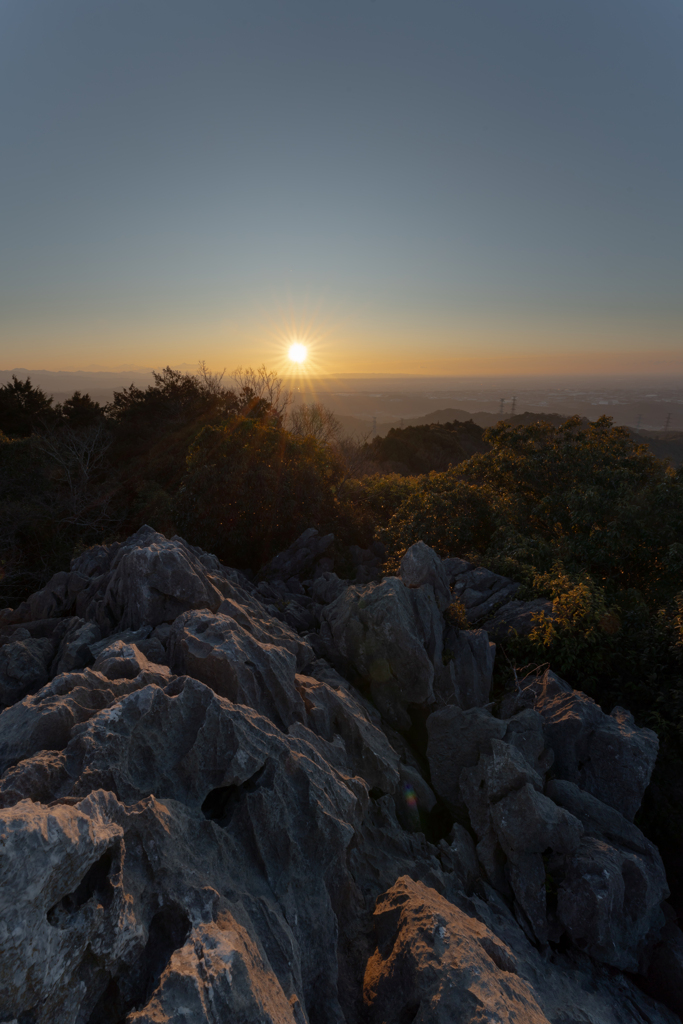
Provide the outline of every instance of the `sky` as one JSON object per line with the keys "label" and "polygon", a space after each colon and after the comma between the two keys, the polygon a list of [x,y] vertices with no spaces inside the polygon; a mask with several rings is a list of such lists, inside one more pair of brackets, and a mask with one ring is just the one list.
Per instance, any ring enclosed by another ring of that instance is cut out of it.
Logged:
{"label": "sky", "polygon": [[0,366],[57,369],[206,362],[214,368],[261,364],[283,369],[292,340],[306,344],[310,369],[324,372],[459,374],[614,372],[683,374],[683,4],[675,0],[127,0],[0,0]]}

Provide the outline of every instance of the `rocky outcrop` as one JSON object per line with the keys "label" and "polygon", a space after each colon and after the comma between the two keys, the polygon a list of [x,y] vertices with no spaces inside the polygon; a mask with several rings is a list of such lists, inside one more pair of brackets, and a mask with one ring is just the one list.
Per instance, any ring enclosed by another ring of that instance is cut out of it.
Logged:
{"label": "rocky outcrop", "polygon": [[572,782],[632,820],[640,805],[654,767],[658,749],[658,738],[652,730],[635,727],[632,714],[617,706],[607,716],[590,697],[577,691],[549,693],[546,687],[536,701],[535,707],[542,717],[545,734],[555,753],[555,773],[557,777]]}
{"label": "rocky outcrop", "polygon": [[520,584],[481,567],[475,567],[473,564],[457,558],[444,559],[443,565],[454,597],[464,605],[468,620],[473,623],[479,621],[491,613],[494,608],[507,602],[520,588]]}
{"label": "rocky outcrop", "polygon": [[[570,1018],[593,1024],[672,1024],[674,1015],[655,1001],[657,977],[680,960],[675,927],[662,909],[667,887],[658,852],[629,819],[651,769],[653,740],[620,712],[607,717],[550,676],[511,695],[506,718],[496,717],[489,702],[494,649],[485,630],[457,630],[442,613],[450,604],[453,569],[422,544],[408,551],[398,577],[352,585],[321,566],[327,548],[321,546],[310,582],[290,574],[293,557],[325,541],[312,534],[256,584],[195,547],[144,528],[125,543],[92,549],[17,611],[4,615],[0,651],[4,709],[0,714],[0,1020],[30,1024],[160,1024],[164,1022],[304,1024],[421,1021],[532,1021],[567,1024]],[[617,788],[606,777],[602,745],[619,755]],[[650,996],[633,984],[637,971]]]}
{"label": "rocky outcrop", "polygon": [[[570,1020],[590,1024],[620,1024],[651,1019],[653,1010],[636,990],[618,983],[607,973],[575,961],[574,971],[565,971],[559,957],[543,958],[533,947],[521,945],[504,907],[494,901],[449,900],[419,881],[403,876],[377,900],[374,918],[378,946],[368,962],[364,978],[364,998],[370,1022],[414,1020],[438,1023],[478,1024],[484,1021],[496,1024],[565,1024]],[[659,1009],[660,1019],[676,1020],[675,1016]],[[584,984],[576,985],[577,967]]]}

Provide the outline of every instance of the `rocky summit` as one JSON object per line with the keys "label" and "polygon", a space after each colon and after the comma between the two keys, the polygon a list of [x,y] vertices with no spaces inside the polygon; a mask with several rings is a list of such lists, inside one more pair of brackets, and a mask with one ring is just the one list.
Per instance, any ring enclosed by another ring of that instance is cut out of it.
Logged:
{"label": "rocky summit", "polygon": [[[380,550],[358,555],[362,581],[341,580],[331,571],[330,538],[308,531],[254,582],[198,548],[145,527],[123,543],[88,549],[19,608],[0,612],[0,1020],[11,1024],[485,1024],[672,1024],[683,1009],[683,940],[667,902],[667,881],[659,852],[633,822],[657,756],[657,738],[618,706],[609,714],[549,671],[533,677],[492,704],[491,691],[496,639],[544,609],[516,599],[517,584],[459,559],[442,560],[422,542],[407,550],[398,576],[379,578]],[[457,598],[472,628],[457,628],[448,607]]]}

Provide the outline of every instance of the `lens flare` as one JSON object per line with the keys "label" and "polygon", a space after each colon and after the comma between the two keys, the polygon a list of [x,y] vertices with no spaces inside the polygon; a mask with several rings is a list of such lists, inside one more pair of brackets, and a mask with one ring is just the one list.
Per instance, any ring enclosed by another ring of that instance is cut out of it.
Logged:
{"label": "lens flare", "polygon": [[307,356],[307,348],[299,342],[295,342],[289,347],[288,356],[291,361],[300,364],[304,362]]}

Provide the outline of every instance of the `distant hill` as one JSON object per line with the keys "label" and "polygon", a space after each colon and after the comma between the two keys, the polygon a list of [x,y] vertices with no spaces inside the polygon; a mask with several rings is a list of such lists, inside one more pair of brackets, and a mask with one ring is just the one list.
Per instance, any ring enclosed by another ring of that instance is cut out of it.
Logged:
{"label": "distant hill", "polygon": [[[483,430],[501,421],[517,426],[537,422],[545,422],[557,427],[567,421],[567,416],[554,413],[524,412],[513,416],[484,412],[467,413],[464,409],[439,409],[423,416],[392,423],[377,423],[374,439],[371,435],[372,426],[368,421],[344,416],[338,417],[349,434],[367,439],[372,446],[372,460],[378,464],[377,472],[418,473],[447,468],[449,463],[455,464],[476,451],[486,450],[487,446],[481,437]],[[631,436],[636,440],[647,445],[657,458],[669,460],[672,466],[677,468],[683,465],[683,431],[651,431],[629,428]],[[449,425],[449,431],[416,431],[416,429],[438,425]],[[479,429],[466,430],[468,424]],[[583,422],[590,422],[585,416]]]}

